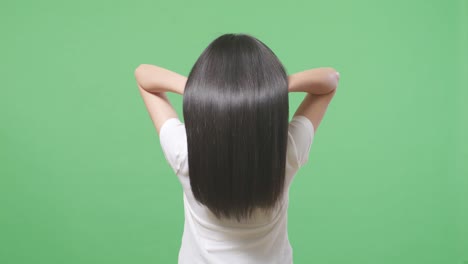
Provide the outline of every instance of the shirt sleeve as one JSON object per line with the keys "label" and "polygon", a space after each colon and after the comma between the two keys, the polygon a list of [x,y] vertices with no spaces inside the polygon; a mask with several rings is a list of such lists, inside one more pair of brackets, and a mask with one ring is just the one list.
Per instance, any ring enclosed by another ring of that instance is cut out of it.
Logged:
{"label": "shirt sleeve", "polygon": [[162,126],[159,133],[160,143],[165,157],[167,161],[175,173],[177,174],[181,168],[185,159],[187,155],[187,147],[185,125],[177,118],[170,118],[165,121]]}
{"label": "shirt sleeve", "polygon": [[314,136],[314,128],[312,122],[308,118],[304,116],[299,115],[294,117],[289,124],[289,131],[291,134],[293,141],[294,150],[297,158],[298,167],[302,167],[308,160],[310,151]]}

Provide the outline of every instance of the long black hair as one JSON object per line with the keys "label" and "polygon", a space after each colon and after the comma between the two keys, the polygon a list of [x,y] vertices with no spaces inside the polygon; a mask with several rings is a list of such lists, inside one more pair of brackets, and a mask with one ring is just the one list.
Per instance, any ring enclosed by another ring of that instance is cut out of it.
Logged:
{"label": "long black hair", "polygon": [[269,212],[282,197],[285,179],[289,111],[288,96],[288,80],[286,70],[273,51],[258,39],[248,34],[222,34],[211,42],[196,61],[189,74],[183,96],[183,112],[187,138],[189,175],[192,192],[196,200],[210,209],[216,217],[240,218],[250,218],[254,209],[259,208]]}

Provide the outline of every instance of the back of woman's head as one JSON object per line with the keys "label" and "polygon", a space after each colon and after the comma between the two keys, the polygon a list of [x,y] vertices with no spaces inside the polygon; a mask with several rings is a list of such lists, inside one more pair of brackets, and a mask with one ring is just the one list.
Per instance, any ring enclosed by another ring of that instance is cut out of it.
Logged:
{"label": "back of woman's head", "polygon": [[188,159],[190,182],[195,199],[206,206],[219,218],[223,216],[230,218],[249,218],[254,209],[259,208],[270,211],[282,197],[284,187],[289,110],[288,97],[288,81],[286,71],[274,52],[259,40],[249,34],[224,34],[212,41],[202,53],[190,71],[184,92],[183,103],[183,113],[187,137]]}

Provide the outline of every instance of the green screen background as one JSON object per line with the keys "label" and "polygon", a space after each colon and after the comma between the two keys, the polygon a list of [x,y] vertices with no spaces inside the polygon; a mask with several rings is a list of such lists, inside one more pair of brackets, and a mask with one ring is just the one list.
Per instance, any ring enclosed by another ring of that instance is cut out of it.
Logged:
{"label": "green screen background", "polygon": [[[468,140],[468,79],[468,5],[466,0],[446,1],[270,1],[87,1],[51,1],[1,2],[0,7],[1,48],[0,141],[0,263],[176,263],[184,224],[182,189],[162,153],[158,137],[137,89],[133,73],[138,65],[144,63],[159,65],[187,76],[194,62],[209,43],[220,34],[238,32],[252,34],[267,44],[285,65],[289,74],[315,67],[332,66],[341,72],[340,87],[315,137],[308,162],[298,173],[291,187],[288,227],[295,263],[468,264]],[[290,117],[294,113],[305,94],[290,94]],[[169,93],[169,98],[182,120],[182,96]]]}

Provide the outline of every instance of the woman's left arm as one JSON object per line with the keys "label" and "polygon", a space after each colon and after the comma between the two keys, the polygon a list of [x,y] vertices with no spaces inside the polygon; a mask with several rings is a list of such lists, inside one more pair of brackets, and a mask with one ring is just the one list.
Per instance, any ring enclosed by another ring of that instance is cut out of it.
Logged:
{"label": "woman's left arm", "polygon": [[187,78],[172,71],[157,66],[146,64],[142,64],[135,69],[135,76],[138,88],[154,125],[159,136],[162,125],[170,118],[178,118],[177,113],[170,102],[166,92],[174,92],[183,95]]}
{"label": "woman's left arm", "polygon": [[175,72],[155,65],[147,64],[140,64],[135,70],[135,76],[138,84],[145,90],[152,93],[171,92],[183,95],[185,86],[187,79],[188,78]]}

